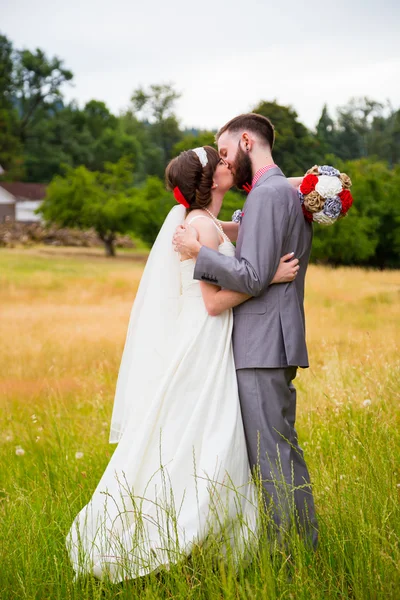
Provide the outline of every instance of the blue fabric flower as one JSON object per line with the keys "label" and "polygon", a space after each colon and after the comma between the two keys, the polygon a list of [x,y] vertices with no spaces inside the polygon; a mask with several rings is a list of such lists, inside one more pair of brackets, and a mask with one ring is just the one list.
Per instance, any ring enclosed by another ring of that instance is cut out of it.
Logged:
{"label": "blue fabric flower", "polygon": [[340,171],[339,171],[333,167],[328,165],[324,165],[319,167],[319,173],[320,175],[333,176],[339,177],[340,175]]}
{"label": "blue fabric flower", "polygon": [[298,196],[300,200],[301,205],[304,204],[304,196],[299,189],[298,191],[297,189]]}
{"label": "blue fabric flower", "polygon": [[236,223],[241,223],[242,217],[242,211],[239,209],[235,211],[232,216],[232,221]]}
{"label": "blue fabric flower", "polygon": [[340,198],[337,196],[335,196],[331,198],[327,198],[324,205],[323,211],[327,216],[335,219],[340,215],[342,208],[342,204]]}

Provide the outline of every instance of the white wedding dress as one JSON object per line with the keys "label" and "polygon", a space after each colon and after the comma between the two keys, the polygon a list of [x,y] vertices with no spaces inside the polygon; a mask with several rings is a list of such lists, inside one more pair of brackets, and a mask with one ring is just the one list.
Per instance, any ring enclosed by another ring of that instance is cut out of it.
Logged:
{"label": "white wedding dress", "polygon": [[[245,554],[254,537],[257,510],[250,474],[239,402],[231,340],[233,321],[232,311],[228,310],[217,317],[209,317],[203,301],[199,282],[193,279],[194,260],[190,259],[179,263],[181,292],[177,317],[163,360],[163,369],[155,373],[149,385],[142,389],[142,396],[135,409],[126,419],[119,443],[90,501],[77,515],[67,536],[67,546],[76,575],[87,573],[116,582],[144,575],[177,561],[191,552],[194,544],[201,545],[212,539],[221,544],[221,553],[233,548],[235,555]],[[234,256],[234,246],[226,241],[219,246],[220,253]]]}

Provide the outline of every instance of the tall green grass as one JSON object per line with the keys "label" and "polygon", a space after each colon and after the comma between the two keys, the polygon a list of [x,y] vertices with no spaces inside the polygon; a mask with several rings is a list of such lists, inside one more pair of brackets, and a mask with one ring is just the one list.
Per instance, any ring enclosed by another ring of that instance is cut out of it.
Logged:
{"label": "tall green grass", "polygon": [[[257,549],[253,551],[252,560],[235,565],[221,554],[218,543],[195,547],[191,555],[166,570],[116,585],[87,576],[75,582],[65,545],[66,535],[76,514],[89,500],[109,460],[114,447],[108,444],[108,430],[115,382],[131,300],[138,278],[137,266],[111,261],[100,267],[90,259],[68,258],[66,276],[59,259],[7,252],[0,259],[6,265],[17,256],[21,264],[18,277],[12,269],[3,270],[0,371],[1,380],[0,427],[0,598],[5,599],[174,599],[293,599],[297,600],[356,599],[400,599],[400,430],[398,332],[400,320],[395,300],[400,281],[398,272],[390,275],[342,269],[340,273],[320,268],[310,269],[307,304],[312,369],[301,372],[297,384],[299,399],[297,427],[312,479],[319,522],[319,545],[316,552],[308,550],[294,532],[286,549],[271,553],[265,534],[261,534]],[[72,320],[75,314],[79,327]]]}

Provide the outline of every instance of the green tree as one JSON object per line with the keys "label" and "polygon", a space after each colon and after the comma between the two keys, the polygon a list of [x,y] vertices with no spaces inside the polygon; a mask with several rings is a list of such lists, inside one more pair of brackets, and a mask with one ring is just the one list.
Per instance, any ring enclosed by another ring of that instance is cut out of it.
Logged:
{"label": "green tree", "polygon": [[200,131],[196,134],[190,133],[184,135],[183,139],[174,145],[172,149],[172,156],[177,156],[183,151],[192,149],[198,147],[206,146],[206,145],[210,146],[215,147],[215,132],[209,131]]}
{"label": "green tree", "polygon": [[72,103],[66,106],[62,105],[55,110],[43,107],[39,110],[36,118],[30,129],[30,133],[24,144],[25,154],[26,177],[28,181],[49,182],[55,175],[63,173],[63,166],[67,165],[73,167],[80,165],[90,166],[94,160],[93,149],[94,143],[93,138],[78,107]]}
{"label": "green tree", "polygon": [[174,90],[172,84],[162,84],[160,85],[152,85],[146,90],[139,88],[134,91],[131,99],[134,109],[143,120],[161,122],[170,117],[174,116],[174,106],[176,101],[181,95]]}
{"label": "green tree", "polygon": [[179,128],[179,124],[174,112],[174,108],[176,101],[181,95],[174,90],[172,84],[162,84],[160,85],[152,85],[146,90],[139,88],[135,91],[131,99],[133,111],[139,119],[148,124],[151,139],[162,148],[164,168],[169,159],[172,157],[172,149],[177,142],[182,138],[182,133]]}
{"label": "green tree", "polygon": [[150,127],[148,123],[144,123],[139,120],[132,110],[128,110],[119,117],[119,124],[122,132],[127,135],[136,140],[140,147],[140,152],[137,157],[135,163],[135,173],[136,181],[143,182],[147,176],[157,176],[163,179],[165,166],[163,149],[155,142],[150,132]]}
{"label": "green tree", "polygon": [[3,168],[5,172],[3,178],[11,180],[24,178],[25,172],[23,154],[23,148],[18,136],[15,134],[18,125],[17,116],[14,110],[5,108],[0,106],[0,164]]}
{"label": "green tree", "polygon": [[14,64],[13,87],[19,113],[20,113],[19,132],[21,140],[25,141],[29,133],[30,128],[41,108],[53,105],[62,98],[61,87],[73,78],[72,72],[64,68],[63,61],[56,57],[49,59],[40,48],[33,52],[26,50],[17,51]]}
{"label": "green tree", "polygon": [[137,201],[145,210],[142,218],[135,231],[141,239],[150,245],[153,244],[164,221],[171,208],[176,204],[172,194],[166,190],[164,183],[157,177],[148,177],[144,185],[135,190],[135,197]]}
{"label": "green tree", "polygon": [[337,108],[337,114],[335,122],[330,116],[325,105],[316,129],[316,138],[319,144],[322,154],[332,154],[344,160],[352,160],[369,157],[372,161],[381,160],[388,162],[391,167],[400,162],[400,110],[395,111],[389,102],[384,105],[366,97],[367,98],[353,98],[345,105]]}
{"label": "green tree", "polygon": [[0,164],[6,172],[5,177],[11,179],[23,176],[23,170],[22,147],[18,135],[18,116],[16,111],[13,106],[13,49],[12,44],[5,35],[0,35]]}
{"label": "green tree", "polygon": [[392,267],[400,268],[400,202],[398,198],[398,192],[400,185],[400,166],[391,169],[383,162],[372,162],[367,159],[349,162],[344,165],[353,181],[352,193],[358,201],[359,212],[377,223],[375,233],[376,246],[374,255],[370,257],[367,264],[381,268]]}
{"label": "green tree", "polygon": [[99,138],[106,129],[116,130],[118,126],[118,119],[109,110],[105,103],[95,100],[90,100],[85,106],[82,112],[82,119],[94,139]]}
{"label": "green tree", "polygon": [[119,126],[117,129],[106,128],[99,137],[93,141],[91,154],[92,156],[88,164],[89,168],[97,170],[104,170],[104,165],[108,162],[117,162],[124,157],[129,158],[134,164],[138,161],[142,151],[142,147],[137,139],[124,133]]}
{"label": "green tree", "polygon": [[141,233],[148,219],[148,207],[140,201],[140,195],[133,187],[132,164],[125,159],[121,159],[117,164],[107,164],[103,173],[89,171],[86,167],[81,166],[74,169],[67,167],[64,176],[56,176],[49,186],[46,197],[39,210],[46,221],[67,227],[74,227],[82,229],[94,228],[104,244],[107,256],[115,256],[115,239],[117,233],[137,232]]}
{"label": "green tree", "polygon": [[12,97],[13,85],[13,60],[12,56],[13,52],[13,47],[11,41],[4,35],[0,34],[0,102],[3,106],[5,105],[10,106]]}
{"label": "green tree", "polygon": [[327,105],[324,105],[321,115],[316,128],[316,139],[319,145],[319,149],[320,155],[332,154],[335,150],[335,146],[336,138],[337,133],[334,121],[329,115]]}
{"label": "green tree", "polygon": [[133,162],[139,161],[143,153],[141,145],[135,137],[124,132],[120,121],[109,112],[105,104],[92,101],[82,111],[73,103],[66,105],[61,104],[57,109],[42,108],[40,116],[31,127],[30,134],[25,143],[25,159],[27,179],[31,181],[47,182],[51,180],[54,176],[63,172],[62,165],[67,165],[75,167],[83,164],[91,170],[103,170],[106,162],[116,163],[123,157],[127,157]]}
{"label": "green tree", "polygon": [[352,98],[348,104],[337,109],[337,134],[335,138],[334,153],[341,158],[345,160],[355,159],[368,156],[370,154],[369,149],[369,135],[374,117],[382,115],[383,105],[366,97],[364,98]]}
{"label": "green tree", "polygon": [[374,256],[378,242],[377,230],[378,222],[378,218],[372,218],[362,214],[355,204],[351,209],[346,217],[340,220],[332,226],[326,227],[319,225],[314,225],[314,233],[312,247],[312,253],[311,260],[319,262],[328,263],[336,266],[341,265],[367,264]]}
{"label": "green tree", "polygon": [[374,117],[368,136],[368,155],[377,157],[378,159],[387,161],[391,168],[400,163],[400,110],[394,111],[392,107],[389,107],[389,113],[387,116],[381,115]]}
{"label": "green tree", "polygon": [[273,151],[274,160],[282,169],[286,176],[290,176],[301,175],[321,158],[321,154],[318,150],[318,143],[316,139],[298,119],[297,114],[292,108],[280,105],[275,102],[267,102],[263,101],[252,110],[269,118],[275,127],[275,143]]}
{"label": "green tree", "polygon": [[[366,159],[343,162],[336,158],[335,164],[342,172],[346,172],[351,177],[353,184],[351,190],[355,202],[346,217],[330,227],[314,225],[314,235],[312,253],[312,259],[335,264],[356,264],[381,268],[390,267],[400,267],[400,204],[397,191],[400,185],[400,166],[390,170],[387,164]],[[329,157],[329,163],[333,162],[333,157]]]}

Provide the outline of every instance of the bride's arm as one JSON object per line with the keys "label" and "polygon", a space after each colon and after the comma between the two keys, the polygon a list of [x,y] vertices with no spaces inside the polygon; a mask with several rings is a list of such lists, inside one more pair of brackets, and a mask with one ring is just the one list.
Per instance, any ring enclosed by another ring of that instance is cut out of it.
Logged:
{"label": "bride's arm", "polygon": [[[225,310],[242,303],[251,297],[249,296],[228,290],[223,290],[218,286],[200,280],[200,287],[203,299],[207,312],[212,316],[217,316]],[[213,249],[218,251],[219,243],[219,235],[213,223],[206,219],[198,219],[195,226],[191,225],[197,231],[198,237],[200,243]]]}
{"label": "bride's arm", "polygon": [[[251,296],[242,293],[229,290],[222,290],[216,285],[200,281],[200,286],[204,303],[207,311],[211,316],[216,316],[228,309],[238,305],[248,300]],[[294,279],[299,268],[298,264],[299,260],[293,257],[293,253],[289,253],[281,258],[276,272],[270,284],[289,282]],[[219,243],[219,236],[214,224],[207,219],[198,219],[195,226],[191,225],[197,231],[200,243],[213,249],[218,251]]]}
{"label": "bride's arm", "polygon": [[[207,311],[210,316],[217,316],[226,310],[239,305],[251,298],[251,296],[242,293],[224,289],[224,291],[211,285],[218,291],[208,297],[206,304]],[[283,283],[293,281],[299,269],[298,263],[299,263],[298,259],[293,258],[293,253],[289,253],[281,258],[276,272],[270,284]]]}
{"label": "bride's arm", "polygon": [[291,177],[287,178],[289,182],[293,187],[297,189],[301,184],[303,180],[303,177]]}
{"label": "bride's arm", "polygon": [[[221,224],[225,233],[229,238],[232,242],[236,242],[237,240],[239,229],[239,223],[232,221],[221,221]],[[302,184],[303,177],[289,177],[288,180],[291,185],[296,189]]]}
{"label": "bride's arm", "polygon": [[239,223],[231,221],[226,222],[221,220],[221,224],[223,228],[224,232],[229,238],[231,242],[236,242],[237,240],[239,228]]}

